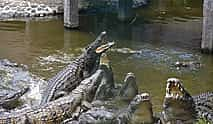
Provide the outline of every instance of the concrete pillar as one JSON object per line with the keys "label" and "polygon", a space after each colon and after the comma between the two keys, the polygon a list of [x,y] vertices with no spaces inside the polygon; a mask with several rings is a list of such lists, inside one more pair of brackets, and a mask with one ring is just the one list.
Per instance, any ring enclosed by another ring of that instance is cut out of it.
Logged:
{"label": "concrete pillar", "polygon": [[[158,0],[158,7],[160,14],[166,14],[166,11],[168,10],[167,6],[168,7],[167,3],[168,5],[168,1],[162,0]],[[169,6],[173,6],[171,3]]]}
{"label": "concrete pillar", "polygon": [[213,0],[204,0],[203,7],[203,25],[202,40],[201,47],[203,52],[206,53],[213,53]]}
{"label": "concrete pillar", "polygon": [[133,18],[135,14],[134,15],[134,11],[132,7],[133,5],[133,0],[119,0],[118,16],[118,19],[122,21],[127,21]]}
{"label": "concrete pillar", "polygon": [[78,5],[78,0],[64,0],[64,26],[68,28],[75,28],[79,27],[79,20]]}

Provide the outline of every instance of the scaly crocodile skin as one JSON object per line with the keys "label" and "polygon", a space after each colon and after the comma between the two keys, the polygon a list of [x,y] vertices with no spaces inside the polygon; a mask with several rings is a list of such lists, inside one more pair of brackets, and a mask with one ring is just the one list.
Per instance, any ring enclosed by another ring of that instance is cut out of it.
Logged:
{"label": "scaly crocodile skin", "polygon": [[87,78],[81,82],[79,86],[71,92],[68,96],[60,98],[54,101],[52,101],[44,105],[40,106],[35,106],[31,108],[25,108],[18,110],[13,111],[9,113],[6,113],[0,114],[0,124],[59,124],[64,120],[68,118],[71,118],[75,110],[78,106],[81,106],[81,102],[85,100],[91,101],[94,96],[97,89],[101,81],[103,74],[102,70],[97,70],[96,73],[91,76],[92,77]]}
{"label": "scaly crocodile skin", "polygon": [[[77,58],[70,64],[57,74],[48,81],[47,89],[45,91],[44,89],[43,97],[41,103],[41,105],[43,105],[50,101],[54,100],[63,95],[63,96],[71,92],[77,86],[78,86],[81,81],[96,71],[98,67],[100,59],[101,54],[106,51],[106,50],[112,46],[112,44],[107,44],[103,45],[103,39],[106,33],[107,32],[102,32],[93,43],[92,43],[88,46],[83,54],[82,54]],[[97,53],[96,50],[100,47],[101,47],[104,46],[104,50],[100,52]]]}

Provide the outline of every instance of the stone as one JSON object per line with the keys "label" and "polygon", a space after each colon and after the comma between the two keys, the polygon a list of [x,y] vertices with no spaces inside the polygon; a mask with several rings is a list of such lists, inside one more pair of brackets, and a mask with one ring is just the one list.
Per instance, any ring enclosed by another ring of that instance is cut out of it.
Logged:
{"label": "stone", "polygon": [[31,4],[31,8],[37,8],[39,6],[36,4]]}
{"label": "stone", "polygon": [[29,11],[33,8],[29,7],[28,7],[24,10]]}

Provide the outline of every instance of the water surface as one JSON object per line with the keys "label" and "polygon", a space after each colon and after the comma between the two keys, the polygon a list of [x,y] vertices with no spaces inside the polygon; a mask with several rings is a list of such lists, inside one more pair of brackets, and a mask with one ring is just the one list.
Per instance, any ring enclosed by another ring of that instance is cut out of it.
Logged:
{"label": "water surface", "polygon": [[[117,82],[122,82],[126,73],[131,72],[135,73],[140,90],[141,91],[147,91],[151,93],[153,103],[155,111],[161,111],[163,97],[165,93],[165,81],[170,77],[177,77],[182,79],[187,90],[194,95],[206,91],[213,91],[213,57],[209,55],[204,55],[200,53],[200,46],[202,26],[202,0],[153,0],[148,7],[135,10],[136,12],[136,18],[129,22],[123,23],[118,20],[116,14],[105,13],[95,14],[81,14],[80,19],[80,30],[66,30],[63,26],[63,20],[61,17],[47,20],[9,21],[0,22],[0,58],[7,58],[14,61],[28,65],[32,73],[38,75],[47,79],[53,75],[77,56],[81,53],[81,49],[94,40],[97,35],[102,31],[106,30],[108,33],[108,39],[116,42],[114,49],[119,48],[128,48],[142,52],[139,54],[127,54],[112,51],[108,53],[109,57],[112,62],[113,69],[115,76]],[[196,61],[202,63],[202,67],[198,69],[184,69],[178,70],[172,66],[177,61]]]}

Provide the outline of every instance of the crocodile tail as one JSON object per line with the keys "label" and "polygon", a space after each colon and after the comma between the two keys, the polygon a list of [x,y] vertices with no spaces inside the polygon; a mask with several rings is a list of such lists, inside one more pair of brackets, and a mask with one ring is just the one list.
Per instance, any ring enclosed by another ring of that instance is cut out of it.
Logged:
{"label": "crocodile tail", "polygon": [[203,106],[201,107],[198,108],[200,109],[197,108],[198,119],[203,119],[208,122],[212,124],[213,122],[213,113],[210,109],[210,111],[206,111],[207,108]]}

